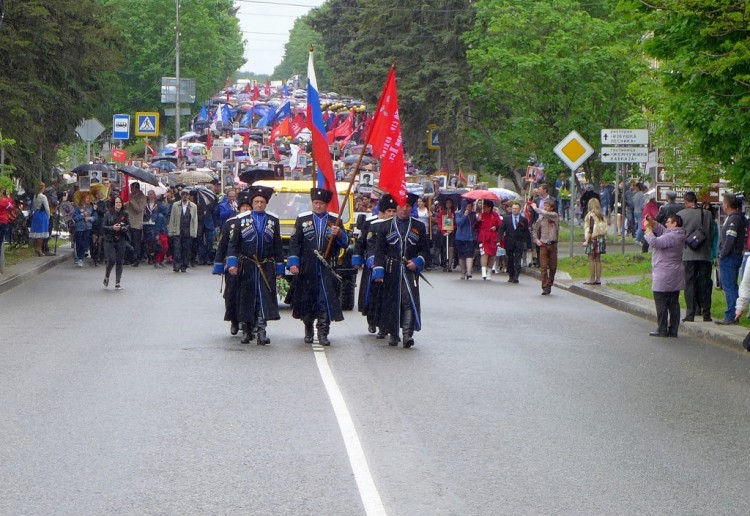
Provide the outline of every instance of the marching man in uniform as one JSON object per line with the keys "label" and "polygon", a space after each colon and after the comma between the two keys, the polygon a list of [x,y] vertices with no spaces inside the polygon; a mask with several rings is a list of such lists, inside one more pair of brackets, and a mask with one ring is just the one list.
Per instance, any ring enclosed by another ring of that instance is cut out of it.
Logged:
{"label": "marching man in uniform", "polygon": [[237,289],[238,281],[237,276],[229,273],[228,268],[225,263],[225,259],[227,255],[230,240],[234,237],[239,219],[251,214],[252,201],[245,191],[240,197],[241,203],[239,207],[239,213],[228,218],[221,229],[220,239],[217,246],[212,273],[218,275],[223,274],[225,282],[224,289],[225,311],[224,321],[230,321],[230,335],[236,335],[239,330],[239,321],[237,317]]}
{"label": "marching man in uniform", "polygon": [[419,277],[425,265],[425,257],[429,250],[429,245],[424,224],[410,215],[418,196],[414,194],[408,194],[405,205],[396,208],[396,216],[385,222],[386,226],[378,232],[372,277],[375,282],[382,282],[382,288],[379,326],[384,333],[390,334],[389,346],[397,346],[399,342],[399,328],[403,333],[403,346],[408,349],[414,345],[413,332],[421,330],[421,317],[419,287]]}
{"label": "marching man in uniform", "polygon": [[[394,216],[397,206],[396,202],[390,194],[384,194],[378,204],[378,214],[367,218],[361,229],[360,235],[355,245],[355,249],[352,259],[352,263],[355,268],[362,269],[362,274],[358,299],[358,309],[367,319],[369,333],[376,333],[379,315],[381,283],[376,283],[371,281],[378,232],[385,226],[387,221]],[[381,331],[376,336],[380,339],[385,338],[385,333]]]}
{"label": "marching man in uniform", "polygon": [[[316,319],[319,344],[329,346],[330,342],[328,338],[331,321],[342,321],[343,317],[339,295],[341,286],[333,267],[340,250],[348,246],[348,236],[340,223],[336,224],[337,215],[327,211],[327,207],[334,194],[330,191],[318,188],[311,189],[312,211],[301,213],[296,219],[294,232],[290,240],[287,265],[291,273],[296,276],[288,296],[294,318],[303,320],[305,327],[304,343],[313,343],[313,330]],[[332,236],[333,241],[327,258],[324,253]]]}
{"label": "marching man in uniform", "polygon": [[280,224],[278,218],[265,211],[267,204],[273,193],[272,187],[252,186],[247,190],[253,207],[250,215],[237,219],[235,234],[229,243],[227,262],[230,274],[238,276],[237,299],[237,319],[244,324],[242,343],[249,343],[253,329],[257,329],[257,345],[263,345],[270,343],[266,333],[266,321],[280,319],[276,285],[276,278],[282,276],[284,272],[283,253],[280,232]]}

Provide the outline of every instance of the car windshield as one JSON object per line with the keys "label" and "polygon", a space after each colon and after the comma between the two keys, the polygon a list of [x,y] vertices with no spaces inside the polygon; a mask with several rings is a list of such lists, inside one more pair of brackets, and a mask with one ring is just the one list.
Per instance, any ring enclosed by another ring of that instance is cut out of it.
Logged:
{"label": "car windshield", "polygon": [[[312,211],[311,202],[309,193],[276,192],[268,203],[267,210],[275,215],[281,220],[294,220],[299,214],[308,211]],[[347,205],[345,212],[342,217],[342,223],[346,224],[349,219],[349,215],[350,207]],[[345,195],[339,193],[339,205],[343,205]]]}

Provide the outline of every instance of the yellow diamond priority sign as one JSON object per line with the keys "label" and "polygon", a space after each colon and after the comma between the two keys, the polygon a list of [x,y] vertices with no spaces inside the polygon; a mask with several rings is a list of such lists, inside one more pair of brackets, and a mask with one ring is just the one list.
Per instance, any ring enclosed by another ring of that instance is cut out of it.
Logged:
{"label": "yellow diamond priority sign", "polygon": [[583,138],[577,131],[571,131],[553,150],[569,168],[574,171],[579,168],[594,151],[594,150]]}

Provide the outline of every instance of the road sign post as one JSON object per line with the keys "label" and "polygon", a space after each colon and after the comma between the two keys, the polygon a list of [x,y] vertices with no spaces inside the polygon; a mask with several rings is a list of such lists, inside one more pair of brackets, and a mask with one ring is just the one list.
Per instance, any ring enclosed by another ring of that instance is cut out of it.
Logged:
{"label": "road sign post", "polygon": [[570,207],[570,256],[573,257],[574,253],[574,240],[575,202],[575,171],[593,154],[594,150],[582,136],[576,131],[571,131],[553,150],[567,166],[571,169],[570,190],[571,194]]}
{"label": "road sign post", "polygon": [[92,119],[84,120],[75,130],[81,139],[85,141],[87,146],[86,151],[86,162],[90,162],[90,151],[91,143],[106,129],[97,119],[93,118]]}

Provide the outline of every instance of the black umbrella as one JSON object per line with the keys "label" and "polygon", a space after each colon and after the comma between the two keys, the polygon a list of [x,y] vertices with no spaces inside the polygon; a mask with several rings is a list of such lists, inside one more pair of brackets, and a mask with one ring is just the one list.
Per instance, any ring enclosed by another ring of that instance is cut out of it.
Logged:
{"label": "black umbrella", "polygon": [[96,163],[97,164],[84,164],[80,165],[71,171],[79,175],[84,172],[96,171],[107,172],[111,171],[111,169],[108,165],[104,164],[100,164]]}
{"label": "black umbrella", "polygon": [[191,189],[190,192],[195,195],[198,206],[206,207],[216,203],[217,197],[215,193],[211,190],[205,187],[201,186],[196,186]]}
{"label": "black umbrella", "polygon": [[255,181],[264,180],[270,180],[277,179],[275,170],[268,168],[254,168],[243,171],[239,175],[239,179],[243,182],[252,185]]}
{"label": "black umbrella", "polygon": [[466,193],[469,190],[465,189],[458,189],[454,190],[443,190],[437,195],[436,200],[440,203],[441,207],[445,205],[446,200],[451,199],[453,202],[453,208],[457,210],[460,206],[462,198],[462,194]]}
{"label": "black umbrella", "polygon": [[117,170],[127,175],[132,177],[137,180],[150,184],[154,186],[159,186],[159,181],[157,177],[154,173],[147,170],[131,166],[121,166],[117,168]]}

